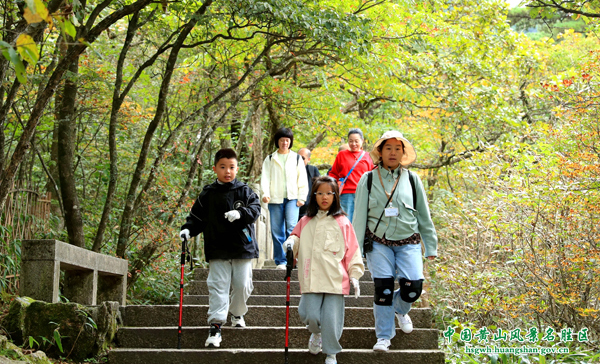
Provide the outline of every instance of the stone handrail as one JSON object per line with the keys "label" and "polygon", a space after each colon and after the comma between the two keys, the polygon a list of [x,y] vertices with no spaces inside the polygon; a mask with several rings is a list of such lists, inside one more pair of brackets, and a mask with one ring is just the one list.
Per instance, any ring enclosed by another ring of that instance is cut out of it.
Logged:
{"label": "stone handrail", "polygon": [[[128,261],[123,259],[97,253],[56,240],[23,240],[21,249],[22,257],[20,284],[20,294],[38,300],[55,303],[59,301],[59,293],[70,301],[88,305],[95,305],[104,301],[117,301],[122,307],[126,305],[126,294]],[[61,270],[64,274],[61,293]]]}

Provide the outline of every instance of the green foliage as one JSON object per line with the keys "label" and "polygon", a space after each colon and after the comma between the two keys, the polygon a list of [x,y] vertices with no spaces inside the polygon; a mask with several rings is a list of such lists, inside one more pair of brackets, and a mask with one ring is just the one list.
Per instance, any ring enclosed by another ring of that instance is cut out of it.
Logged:
{"label": "green foliage", "polygon": [[[582,18],[569,15],[562,12],[555,12],[544,18],[542,17],[533,16],[529,9],[524,8],[513,8],[509,10],[508,17],[512,28],[517,31],[525,34],[533,40],[540,40],[543,38],[550,38],[559,39],[559,35],[563,33],[567,30],[572,30],[580,33],[584,33],[590,29],[589,25]],[[538,14],[533,10],[534,15]]]}
{"label": "green foliage", "polygon": [[[587,326],[597,338],[597,324],[600,320],[598,254],[599,241],[598,184],[600,180],[597,147],[600,142],[597,109],[590,106],[597,93],[598,63],[597,40],[566,31],[563,42],[537,47],[544,55],[543,73],[526,91],[536,108],[530,109],[536,121],[459,166],[447,170],[445,179],[438,180],[434,212],[440,227],[438,233],[447,253],[432,274],[434,300],[441,305],[436,313],[443,325],[469,322],[475,327],[572,327],[575,331]],[[504,362],[592,362],[598,358],[596,341],[584,345],[572,346],[569,354],[554,355],[550,358],[509,356]],[[457,361],[481,359],[448,349]],[[576,49],[571,55],[565,57],[565,49]]]}
{"label": "green foliage", "polygon": [[[594,247],[598,219],[597,172],[596,81],[600,76],[594,66],[597,38],[576,32],[589,32],[595,23],[543,9],[533,18],[528,10],[509,10],[502,1],[311,1],[216,1],[201,15],[178,55],[168,92],[159,92],[173,41],[200,4],[175,1],[162,10],[157,2],[139,12],[139,28],[131,30],[132,49],[124,50],[130,19],[119,21],[94,42],[94,51],[81,55],[78,72],[64,76],[78,84],[74,171],[88,248],[96,236],[111,177],[118,182],[100,251],[114,255],[126,202],[136,198],[132,226],[125,255],[130,261],[132,278],[127,300],[133,303],[176,303],[179,297],[179,226],[204,185],[213,181],[212,159],[217,149],[231,146],[239,152],[240,180],[258,182],[263,157],[274,148],[269,143],[273,130],[283,125],[293,127],[295,150],[324,135],[313,154],[313,163],[331,163],[350,126],[363,128],[368,148],[386,129],[400,129],[417,147],[419,158],[416,166],[427,186],[442,248],[439,263],[431,270],[432,298],[440,326],[455,319],[475,325],[529,325],[533,323],[597,326],[598,272],[590,260],[599,258]],[[87,10],[74,3],[73,15],[61,19],[35,51],[25,42],[0,44],[4,57],[14,65],[9,77],[29,76],[30,83],[21,88],[2,126],[7,150],[14,149],[35,101],[48,79],[59,35],[76,36],[74,25],[84,23]],[[57,156],[52,152],[57,102],[53,100],[40,120],[33,143],[38,153],[29,153],[18,176],[33,189],[54,190],[48,174],[56,176]],[[0,285],[11,293],[10,276],[18,273],[20,242],[5,238],[2,242]],[[68,240],[56,200],[46,228],[35,237]],[[110,113],[116,114],[117,176],[112,176],[108,144]],[[533,27],[542,31],[547,23],[553,27],[552,38],[537,42],[513,31]],[[123,51],[123,70],[122,103],[112,111],[117,66]],[[139,158],[146,161],[139,186],[130,197],[129,187]],[[158,110],[159,94],[166,99],[166,109],[152,136],[147,131]],[[200,239],[193,248],[196,265],[204,265]],[[15,56],[37,61],[34,67],[19,69]],[[589,288],[586,298],[572,292],[575,283]],[[148,155],[139,154],[143,145],[150,145]],[[21,221],[35,224],[27,212]],[[86,320],[85,328],[95,329],[95,322]],[[11,228],[0,226],[0,237]]]}
{"label": "green foliage", "polygon": [[[180,262],[180,254],[174,253],[165,254],[154,262],[150,267],[142,272],[139,278],[128,293],[128,301],[134,304],[173,304],[179,302]],[[193,273],[189,268],[190,266],[188,262],[185,267],[185,274],[186,280],[190,280]]]}
{"label": "green foliage", "polygon": [[56,326],[52,333],[52,337],[39,336],[39,341],[32,336],[28,336],[27,344],[28,344],[30,349],[38,349],[46,351],[51,347],[55,345],[61,353],[64,353],[62,342],[63,336],[59,333],[60,324],[53,322],[49,323]]}

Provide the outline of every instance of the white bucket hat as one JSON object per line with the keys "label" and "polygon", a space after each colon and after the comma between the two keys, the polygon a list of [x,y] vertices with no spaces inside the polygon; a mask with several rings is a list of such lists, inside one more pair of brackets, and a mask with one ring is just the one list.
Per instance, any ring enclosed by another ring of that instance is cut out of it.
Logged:
{"label": "white bucket hat", "polygon": [[388,139],[392,139],[394,138],[402,142],[404,146],[404,153],[399,163],[404,167],[408,166],[416,161],[416,153],[414,148],[410,142],[398,131],[392,130],[384,133],[375,143],[370,153],[372,159],[374,164],[377,165],[380,161],[381,156],[377,148]]}

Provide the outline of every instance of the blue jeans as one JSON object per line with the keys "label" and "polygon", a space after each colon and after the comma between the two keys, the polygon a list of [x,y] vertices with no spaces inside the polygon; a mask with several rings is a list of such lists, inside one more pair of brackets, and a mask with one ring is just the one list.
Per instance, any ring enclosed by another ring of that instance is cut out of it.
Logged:
{"label": "blue jeans", "polygon": [[273,251],[275,265],[286,264],[286,257],[282,245],[289,236],[298,222],[299,209],[296,199],[290,200],[286,198],[282,204],[269,204],[268,207],[270,214],[271,230],[274,250]]}
{"label": "blue jeans", "polygon": [[[366,254],[368,268],[371,272],[373,278],[393,278],[396,280],[403,278],[410,280],[415,280],[424,279],[423,272],[423,265],[421,248],[421,244],[411,244],[399,246],[388,246],[377,242],[373,242],[373,250]],[[396,324],[395,321],[395,312],[402,314],[406,314],[410,311],[412,303],[403,301],[400,296],[400,289],[394,291],[392,306],[373,305],[374,310],[376,337],[391,340],[395,335]]]}
{"label": "blue jeans", "polygon": [[351,194],[342,194],[340,197],[340,202],[341,206],[344,211],[348,216],[349,221],[352,222],[352,219],[354,210],[354,206],[355,194],[353,193]]}

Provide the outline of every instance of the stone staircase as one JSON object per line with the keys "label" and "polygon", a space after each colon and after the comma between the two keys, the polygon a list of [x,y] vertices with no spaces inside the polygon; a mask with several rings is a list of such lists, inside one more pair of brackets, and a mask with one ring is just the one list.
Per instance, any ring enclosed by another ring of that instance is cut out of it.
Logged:
{"label": "stone staircase", "polygon": [[[249,312],[244,316],[247,328],[232,328],[229,322],[222,329],[223,340],[219,349],[208,349],[203,346],[208,334],[207,316],[208,294],[206,283],[208,269],[195,269],[194,280],[185,288],[188,294],[184,298],[182,342],[182,349],[177,349],[178,305],[153,306],[133,305],[122,308],[123,325],[117,333],[117,347],[109,353],[109,364],[235,363],[284,363],[286,286],[284,279],[285,271],[272,269],[254,269],[253,274],[254,290],[249,300]],[[361,296],[358,300],[351,296],[346,296],[345,324],[340,343],[344,350],[336,356],[339,363],[367,364],[388,363],[444,364],[444,353],[438,349],[438,329],[432,329],[432,316],[430,308],[414,308],[410,313],[415,329],[409,336],[398,329],[389,352],[373,352],[372,347],[376,341],[373,312],[373,284],[368,270],[361,280]],[[297,310],[300,297],[297,270],[293,270],[291,285],[289,347],[289,363],[324,363],[325,354],[314,355],[308,354],[307,346],[310,333],[300,321]]]}

